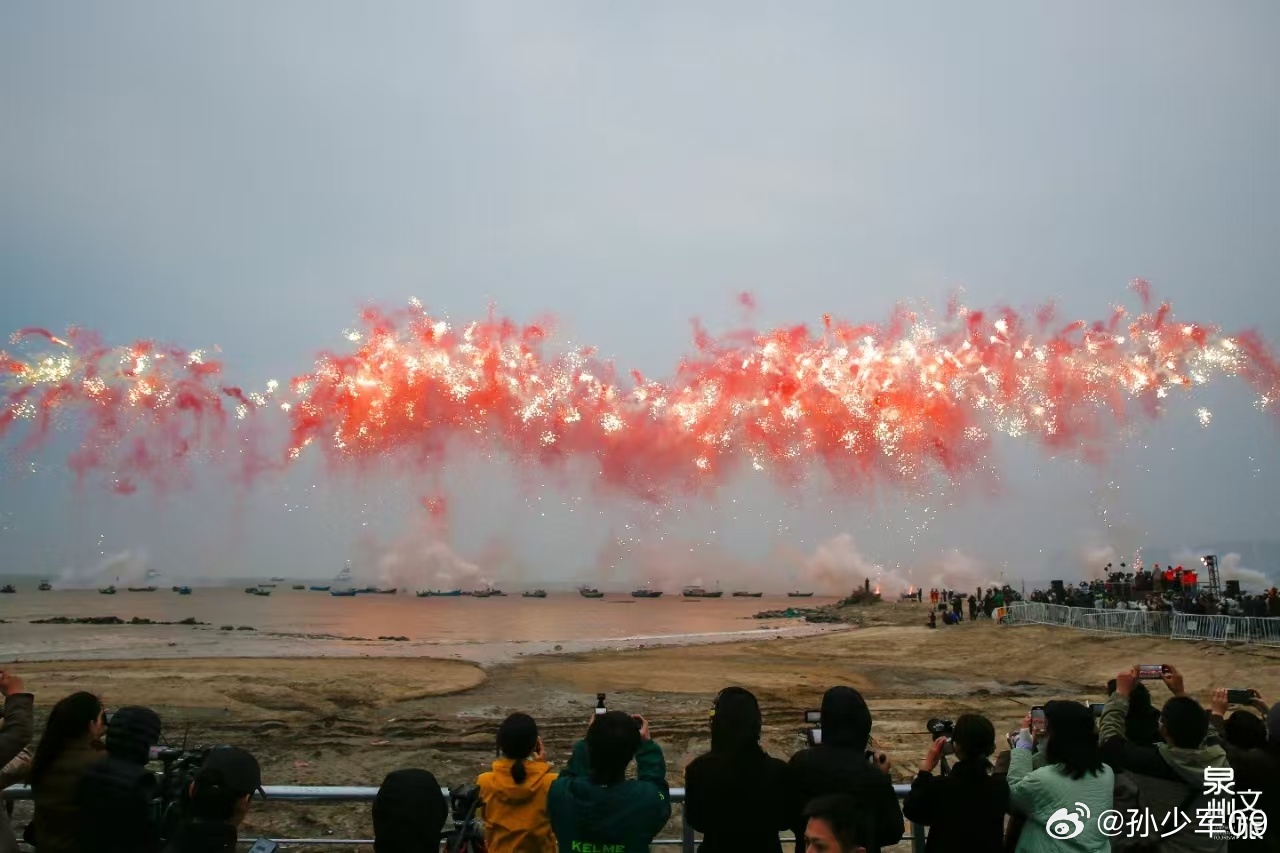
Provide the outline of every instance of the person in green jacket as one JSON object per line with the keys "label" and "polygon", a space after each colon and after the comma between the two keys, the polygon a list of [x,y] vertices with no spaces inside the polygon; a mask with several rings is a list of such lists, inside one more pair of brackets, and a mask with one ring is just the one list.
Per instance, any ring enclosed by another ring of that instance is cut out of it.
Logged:
{"label": "person in green jacket", "polygon": [[1097,818],[1113,806],[1114,773],[1102,760],[1092,712],[1079,702],[1057,700],[1045,705],[1045,766],[1032,770],[1032,736],[1028,727],[1021,730],[1011,754],[1008,777],[1011,810],[1026,817],[1016,848],[1017,853],[1110,853],[1110,840],[1099,830]]}
{"label": "person in green jacket", "polygon": [[[664,757],[660,746],[651,740],[647,720],[615,710],[595,716],[585,738],[576,744],[568,766],[551,785],[547,806],[552,828],[558,842],[559,853],[643,853],[669,820],[671,810]],[[627,780],[624,774],[633,757],[637,766],[637,779]]]}

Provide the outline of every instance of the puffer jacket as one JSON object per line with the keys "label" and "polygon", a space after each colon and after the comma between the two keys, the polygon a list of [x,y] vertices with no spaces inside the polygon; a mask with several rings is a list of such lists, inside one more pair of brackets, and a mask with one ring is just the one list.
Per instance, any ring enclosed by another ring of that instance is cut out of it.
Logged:
{"label": "puffer jacket", "polygon": [[551,785],[558,777],[549,764],[541,761],[524,761],[526,776],[523,782],[517,783],[512,776],[513,759],[502,759],[493,762],[492,771],[480,775],[477,780],[484,806],[484,819],[486,826],[486,848],[491,853],[556,853],[556,844],[547,810],[547,798]]}
{"label": "puffer jacket", "polygon": [[[4,767],[27,747],[33,736],[33,695],[28,693],[8,695],[5,700],[3,712],[3,726],[0,726],[0,768]],[[0,802],[0,853],[17,853],[17,846],[4,805]]]}
{"label": "puffer jacket", "polygon": [[[1110,841],[1098,828],[1097,817],[1113,807],[1114,772],[1104,764],[1100,773],[1075,780],[1064,774],[1056,764],[1032,770],[1032,755],[1030,749],[1013,749],[1011,755],[1008,777],[1011,810],[1027,817],[1018,837],[1017,853],[1063,853],[1068,850],[1077,853],[1109,853]],[[1068,836],[1060,831],[1056,837],[1049,834],[1050,827],[1063,810],[1075,814],[1075,820],[1061,825],[1069,832],[1078,829],[1075,835]],[[1078,804],[1084,804],[1088,817],[1078,808]]]}
{"label": "puffer jacket", "polygon": [[[1227,853],[1228,841],[1195,831],[1199,826],[1195,810],[1207,807],[1207,798],[1204,793],[1204,771],[1206,767],[1226,768],[1230,766],[1224,748],[1215,744],[1192,748],[1181,748],[1162,743],[1151,746],[1138,746],[1126,741],[1125,732],[1129,703],[1127,697],[1113,694],[1107,701],[1101,721],[1099,736],[1103,758],[1115,771],[1128,773],[1137,785],[1141,803],[1154,815],[1157,826],[1139,836],[1159,841],[1160,850],[1169,853]],[[1185,827],[1166,836],[1176,824]],[[1167,818],[1170,822],[1161,827],[1159,823]],[[1175,810],[1186,817],[1175,816]]]}

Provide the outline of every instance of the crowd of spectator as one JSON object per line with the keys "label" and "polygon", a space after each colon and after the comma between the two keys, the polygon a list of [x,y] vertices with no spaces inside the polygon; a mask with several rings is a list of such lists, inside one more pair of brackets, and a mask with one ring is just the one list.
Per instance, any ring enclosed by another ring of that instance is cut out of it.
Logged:
{"label": "crowd of spectator", "polygon": [[1104,578],[1080,582],[1074,586],[1065,586],[1060,589],[1036,589],[1027,597],[1029,601],[1095,609],[1127,609],[1161,612],[1173,612],[1197,615],[1226,615],[1239,617],[1280,618],[1280,591],[1275,586],[1261,592],[1237,591],[1231,594],[1215,594],[1202,584],[1197,574],[1185,571],[1180,567],[1167,567],[1163,571],[1158,564],[1148,571],[1140,567],[1130,572],[1123,562],[1117,571],[1109,563],[1100,571]]}
{"label": "crowd of spectator", "polygon": [[[1280,813],[1280,706],[1270,710],[1256,690],[1232,714],[1226,689],[1211,691],[1208,711],[1189,694],[1176,667],[1163,666],[1159,677],[1171,695],[1158,710],[1137,666],[1117,674],[1099,711],[1071,699],[1050,701],[1027,714],[999,753],[996,727],[983,715],[965,713],[928,745],[901,808],[891,782],[892,757],[870,748],[873,716],[860,692],[844,685],[828,689],[821,703],[819,736],[785,762],[761,747],[762,711],[754,694],[740,687],[726,687],[711,702],[709,749],[685,768],[685,821],[702,834],[702,852],[782,853],[781,832],[794,831],[796,852],[875,853],[902,840],[906,819],[928,828],[927,853],[1137,849],[1226,852],[1280,849],[1280,831],[1232,842],[1185,827],[1171,832],[1162,824],[1117,840],[1091,821],[1068,839],[1056,830],[1059,810],[1078,807],[1095,816],[1114,809],[1195,814],[1208,800],[1204,780],[1230,768],[1238,790],[1261,791],[1247,826],[1264,827]],[[3,723],[0,727],[0,787],[23,779],[31,785],[35,808],[23,839],[41,853],[231,853],[263,778],[252,754],[231,746],[208,750],[181,791],[181,818],[170,824],[157,808],[164,783],[146,766],[161,733],[161,718],[147,707],[125,707],[110,713],[92,693],[76,692],[53,705],[34,753],[24,751],[33,738],[33,698],[16,672],[0,671]],[[485,849],[494,853],[630,853],[647,850],[672,815],[665,758],[644,717],[600,707],[559,773],[548,760],[536,720],[523,712],[507,716],[496,732],[497,759],[476,780],[475,814],[482,820]],[[439,850],[442,838],[465,827],[429,771],[410,767],[386,775],[371,809],[376,853],[420,853]],[[18,850],[5,812],[0,809],[0,853]]]}

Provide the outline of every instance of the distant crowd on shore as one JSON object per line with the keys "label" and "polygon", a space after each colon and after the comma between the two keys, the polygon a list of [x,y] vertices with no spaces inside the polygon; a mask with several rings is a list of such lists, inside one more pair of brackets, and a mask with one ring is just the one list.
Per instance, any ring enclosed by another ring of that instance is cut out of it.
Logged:
{"label": "distant crowd on shore", "polygon": [[[796,853],[876,853],[901,841],[907,820],[928,827],[928,853],[1046,853],[1063,849],[1100,853],[1120,848],[1215,853],[1278,849],[1270,824],[1280,813],[1280,708],[1269,708],[1258,691],[1210,690],[1208,712],[1189,692],[1175,666],[1124,668],[1108,686],[1109,700],[1092,708],[1067,698],[1032,706],[999,754],[995,724],[978,713],[928,724],[932,734],[901,807],[890,778],[896,759],[872,746],[873,714],[859,691],[843,685],[826,690],[809,745],[785,761],[769,756],[760,745],[763,716],[757,697],[743,687],[727,687],[709,702],[710,749],[686,766],[684,820],[702,835],[702,853],[783,853],[781,832],[794,831]],[[225,746],[204,750],[180,784],[147,768],[161,733],[161,718],[150,708],[131,706],[110,712],[93,693],[76,692],[53,705],[34,753],[25,750],[33,735],[33,698],[18,673],[0,670],[4,715],[0,735],[0,787],[26,781],[34,793],[34,813],[22,835],[38,853],[232,853],[262,780],[258,761],[245,749]],[[445,796],[435,775],[423,768],[404,768],[386,775],[371,809],[377,853],[476,850],[498,853],[634,853],[647,850],[672,815],[665,756],[645,717],[603,708],[603,698],[563,769],[554,770],[533,717],[511,713],[496,730],[497,759],[489,770]],[[1084,815],[1143,813],[1151,820],[1126,825],[1127,846],[1098,819],[1074,827],[1061,810],[1081,806]],[[5,812],[0,810],[0,853],[18,849]],[[1158,710],[1146,685],[1153,678],[1171,693]]]}

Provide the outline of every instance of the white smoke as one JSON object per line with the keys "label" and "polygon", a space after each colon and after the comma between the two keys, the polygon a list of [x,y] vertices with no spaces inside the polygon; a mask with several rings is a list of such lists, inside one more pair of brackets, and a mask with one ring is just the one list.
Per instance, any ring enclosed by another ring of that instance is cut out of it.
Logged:
{"label": "white smoke", "polygon": [[[1219,557],[1219,572],[1222,580],[1239,580],[1242,591],[1258,593],[1276,585],[1269,575],[1263,571],[1243,566],[1241,554],[1234,552]],[[1185,568],[1196,571],[1202,584],[1207,583],[1207,573],[1202,562],[1201,552],[1184,549],[1172,554],[1173,565],[1181,565]]]}
{"label": "white smoke", "polygon": [[[820,544],[812,555],[805,560],[802,569],[802,577],[817,587],[817,591],[833,595],[845,595],[863,587],[868,579],[873,589],[881,585],[882,578],[885,574],[884,568],[867,557],[859,550],[852,536],[847,533],[841,533]],[[889,590],[882,588],[882,595],[888,595]]]}
{"label": "white smoke", "polygon": [[957,550],[946,551],[934,558],[911,567],[887,568],[863,554],[850,534],[842,533],[822,543],[803,563],[803,576],[827,594],[845,595],[862,588],[868,579],[873,590],[878,589],[883,599],[891,600],[916,589],[942,588],[967,591],[999,585],[999,581],[986,566],[979,561]]}
{"label": "white smoke", "polygon": [[386,547],[372,546],[374,552],[373,563],[379,586],[412,591],[428,589],[440,590],[471,589],[491,584],[494,579],[482,577],[481,567],[457,554],[430,526],[414,529]]}
{"label": "white smoke", "polygon": [[141,586],[155,581],[148,579],[149,560],[145,550],[126,550],[120,553],[106,556],[90,567],[68,568],[62,571],[57,582],[59,588],[69,589],[111,585],[130,586]]}

